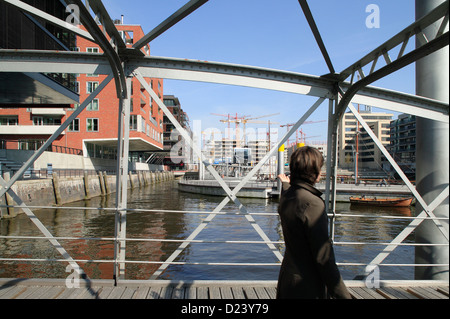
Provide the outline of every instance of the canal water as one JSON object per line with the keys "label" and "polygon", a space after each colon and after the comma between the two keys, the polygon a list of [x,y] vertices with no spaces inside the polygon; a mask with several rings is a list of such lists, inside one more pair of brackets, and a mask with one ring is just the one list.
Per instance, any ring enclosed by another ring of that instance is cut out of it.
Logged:
{"label": "canal water", "polygon": [[[217,241],[262,241],[260,237],[245,216],[233,215],[223,216],[217,215],[196,238],[207,242],[189,244],[175,261],[188,263],[183,265],[170,265],[157,279],[186,280],[278,280],[279,265],[246,266],[226,265],[203,265],[203,263],[275,263],[279,261],[266,244],[230,243],[217,243]],[[223,198],[179,192],[176,180],[129,191],[128,207],[136,209],[200,211],[206,214],[195,214],[172,212],[153,212],[135,211],[127,213],[127,238],[143,239],[186,239],[220,202]],[[337,203],[337,213],[342,214],[362,215],[363,217],[346,216],[337,218],[335,225],[335,250],[337,263],[368,263],[386,246],[378,245],[342,245],[338,242],[388,243],[411,221],[398,217],[411,216],[411,209],[398,210],[377,208],[355,208],[345,203]],[[100,238],[114,238],[114,211],[99,209],[87,210],[54,208],[35,211],[36,215],[55,237]],[[0,278],[66,278],[70,271],[65,263],[50,261],[16,262],[0,260]],[[62,259],[55,249],[47,240],[0,238],[0,258]],[[113,241],[107,240],[60,239],[60,243],[74,259],[91,260],[111,260],[114,252]],[[180,244],[172,242],[128,241],[125,260],[136,261],[165,261]],[[43,236],[24,213],[14,218],[0,220],[0,236]],[[283,241],[279,218],[275,215],[253,215],[255,220],[271,241]],[[84,262],[79,264],[91,279],[113,279],[113,263]],[[277,199],[240,199],[250,213],[276,213],[278,205]],[[148,279],[159,268],[159,264],[128,263],[126,267],[126,279]],[[380,279],[413,279],[413,267],[385,267],[380,267]],[[383,263],[414,263],[414,248],[410,246],[399,246]],[[114,195],[73,203],[66,207],[114,207]],[[366,266],[343,266],[339,267],[345,280],[350,280],[363,273]],[[222,212],[239,212],[234,203],[229,203]],[[396,218],[374,218],[370,216],[391,216]],[[276,244],[277,248],[283,253],[283,244]],[[411,235],[405,242],[415,242]],[[188,265],[190,263],[200,263],[200,265]]]}

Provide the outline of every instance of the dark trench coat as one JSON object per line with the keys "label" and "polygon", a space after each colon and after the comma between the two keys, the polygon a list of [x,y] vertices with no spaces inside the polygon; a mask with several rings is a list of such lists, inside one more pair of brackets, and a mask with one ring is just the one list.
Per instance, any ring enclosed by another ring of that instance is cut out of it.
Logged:
{"label": "dark trench coat", "polygon": [[324,299],[328,298],[345,299],[350,299],[351,297],[343,281],[335,261],[334,250],[328,234],[328,220],[325,210],[324,202],[321,198],[322,193],[308,183],[301,181],[291,181],[291,184],[284,183],[278,211],[280,217],[286,248],[279,276],[277,290],[277,298],[284,299],[302,298],[307,299]]}

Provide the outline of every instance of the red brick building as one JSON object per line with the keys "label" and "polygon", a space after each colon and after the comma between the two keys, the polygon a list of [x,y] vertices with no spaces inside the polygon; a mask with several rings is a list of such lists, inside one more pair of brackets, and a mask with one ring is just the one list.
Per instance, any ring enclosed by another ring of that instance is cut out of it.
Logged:
{"label": "red brick building", "polygon": [[[117,142],[119,101],[116,96],[115,84],[112,80],[104,89],[70,126],[62,142],[72,148],[81,148],[86,156],[106,158],[113,158]],[[145,158],[145,153],[163,149],[163,112],[143,88],[137,79],[133,79],[131,94],[130,131],[130,150],[135,158]],[[82,102],[107,76],[91,74],[80,74],[77,78],[77,89]],[[130,48],[134,42],[145,36],[142,28],[136,25],[115,25]],[[76,50],[82,52],[103,53],[99,47],[87,40],[78,37]],[[162,100],[163,94],[163,79],[145,79]],[[147,46],[144,51],[148,56],[150,52]],[[66,115],[70,115],[70,110]]]}
{"label": "red brick building", "polygon": [[[116,159],[118,125],[118,113],[119,101],[116,95],[115,82],[111,81],[87,107],[53,143],[53,151],[81,154],[88,157]],[[38,149],[58,127],[79,105],[61,105],[61,108],[37,108],[21,106],[17,108],[11,107],[0,109],[0,140],[2,140],[2,148],[15,149]],[[163,150],[163,112],[143,88],[137,79],[133,79],[131,96],[130,137],[130,157],[135,161],[144,161],[152,151]],[[78,74],[72,88],[80,97],[80,102],[84,101],[90,94],[106,77],[105,75],[87,74]],[[127,25],[117,24],[116,26],[129,48],[135,42],[144,36],[142,28],[137,25]],[[103,54],[99,46],[85,39],[78,37],[76,41],[76,46],[70,49],[74,51]],[[147,81],[162,100],[163,97],[163,79],[147,78]],[[149,55],[150,51],[147,45],[142,51]]]}

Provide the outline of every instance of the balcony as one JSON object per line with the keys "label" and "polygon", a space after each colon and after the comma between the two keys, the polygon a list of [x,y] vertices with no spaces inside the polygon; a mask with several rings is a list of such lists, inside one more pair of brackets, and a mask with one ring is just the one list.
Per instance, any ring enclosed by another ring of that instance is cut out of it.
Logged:
{"label": "balcony", "polygon": [[[54,134],[59,127],[59,125],[9,125],[5,126],[1,125],[0,128],[0,134],[9,135],[50,135]],[[65,132],[60,133],[65,135]]]}
{"label": "balcony", "polygon": [[56,116],[56,115],[60,116],[64,116],[66,113],[64,109],[62,108],[31,108],[31,111],[32,115],[39,115]]}

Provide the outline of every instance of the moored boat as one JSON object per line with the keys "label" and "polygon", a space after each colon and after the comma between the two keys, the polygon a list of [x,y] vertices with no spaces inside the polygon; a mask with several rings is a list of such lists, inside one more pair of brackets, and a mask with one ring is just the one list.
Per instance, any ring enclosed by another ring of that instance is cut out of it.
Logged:
{"label": "moored boat", "polygon": [[409,198],[369,198],[363,196],[361,197],[350,197],[350,204],[363,205],[375,206],[392,207],[407,207],[411,205],[412,201],[413,198],[409,197]]}

